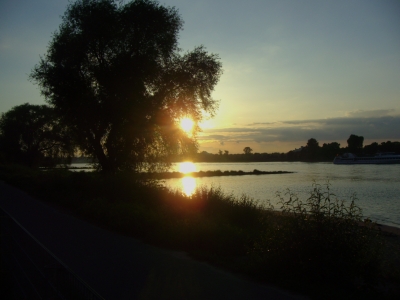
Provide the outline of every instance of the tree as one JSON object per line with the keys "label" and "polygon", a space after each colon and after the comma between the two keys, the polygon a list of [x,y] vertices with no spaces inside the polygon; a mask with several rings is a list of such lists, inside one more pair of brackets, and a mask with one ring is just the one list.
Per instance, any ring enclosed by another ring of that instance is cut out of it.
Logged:
{"label": "tree", "polygon": [[45,105],[31,105],[27,103],[15,107],[0,116],[0,151],[3,152],[8,160],[13,162],[20,163],[33,167],[49,162],[54,164],[60,161],[60,159],[70,157],[73,153],[73,144],[70,138],[70,134],[67,133],[66,128],[62,127],[55,116],[52,108]]}
{"label": "tree", "polygon": [[327,143],[329,144],[324,143],[321,150],[323,158],[329,160],[333,160],[335,156],[339,154],[340,152],[340,144],[336,142],[331,142],[333,143]]}
{"label": "tree", "polygon": [[119,1],[109,0],[78,0],[68,6],[58,31],[54,34],[46,54],[31,72],[31,79],[39,85],[46,101],[54,107],[63,120],[76,135],[80,147],[86,154],[96,157],[102,171],[113,172],[126,169],[138,171],[144,168],[151,169],[168,166],[168,157],[175,154],[186,154],[197,150],[196,132],[200,129],[197,125],[189,136],[179,126],[179,120],[187,116],[197,123],[206,115],[213,116],[218,103],[212,99],[211,94],[222,72],[222,67],[217,55],[207,53],[204,47],[196,47],[193,51],[182,54],[178,46],[178,34],[182,27],[183,22],[176,9],[159,5],[156,1],[146,0],[138,0],[123,4]]}
{"label": "tree", "polygon": [[319,146],[319,144],[317,140],[313,138],[310,138],[307,142],[307,147],[311,149],[317,149]]}
{"label": "tree", "polygon": [[377,142],[374,142],[369,145],[366,145],[364,148],[365,153],[370,154],[376,154],[379,150],[378,151],[379,147],[379,146]]}
{"label": "tree", "polygon": [[302,150],[301,155],[301,157],[306,160],[309,161],[316,161],[320,159],[320,155],[321,149],[318,142],[315,138],[310,138],[307,142],[307,143],[306,147],[304,147],[304,153]]}
{"label": "tree", "polygon": [[247,155],[252,154],[250,153],[254,150],[249,147],[245,147],[243,150],[244,154]]}
{"label": "tree", "polygon": [[349,151],[357,153],[358,152],[363,148],[363,144],[364,138],[363,136],[359,136],[352,134],[351,134],[347,141]]}
{"label": "tree", "polygon": [[393,152],[400,153],[400,144],[399,142],[395,142],[387,141],[388,142],[383,142],[378,146],[379,152]]}

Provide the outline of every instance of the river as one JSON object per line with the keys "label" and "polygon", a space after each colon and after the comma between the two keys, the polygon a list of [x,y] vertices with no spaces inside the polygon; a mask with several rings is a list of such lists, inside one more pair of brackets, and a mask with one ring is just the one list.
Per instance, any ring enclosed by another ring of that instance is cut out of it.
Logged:
{"label": "river", "polygon": [[[331,191],[340,199],[344,199],[349,202],[351,197],[355,192],[357,198],[356,204],[362,208],[364,216],[381,224],[400,227],[400,164],[394,165],[335,165],[331,163],[274,162],[260,162],[258,163],[196,163],[195,167],[197,171],[219,170],[224,171],[234,170],[251,171],[255,169],[262,171],[290,171],[295,173],[289,174],[232,176],[169,179],[164,181],[167,187],[180,190],[184,193],[189,194],[197,187],[204,186],[209,186],[219,187],[225,192],[239,197],[244,194],[260,202],[265,202],[268,198],[275,207],[277,202],[276,191],[285,192],[288,188],[302,199],[306,199],[310,192],[314,181],[323,185],[328,181],[331,185]],[[173,166],[173,170],[179,171],[179,163]]]}

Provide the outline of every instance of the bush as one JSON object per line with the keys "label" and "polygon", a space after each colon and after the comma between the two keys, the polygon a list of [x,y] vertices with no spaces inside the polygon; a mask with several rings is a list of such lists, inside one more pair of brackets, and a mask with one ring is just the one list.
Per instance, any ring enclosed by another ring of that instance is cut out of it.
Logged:
{"label": "bush", "polygon": [[274,275],[284,278],[300,276],[319,281],[330,280],[345,282],[361,282],[370,284],[377,278],[380,268],[380,255],[382,248],[382,241],[376,228],[373,223],[362,223],[362,210],[355,204],[356,196],[352,196],[350,204],[338,199],[330,190],[330,184],[326,183],[326,191],[322,189],[321,185],[314,183],[310,195],[304,202],[288,189],[284,195],[277,193],[281,210],[281,214],[271,219],[261,240],[256,242],[253,249],[253,253],[262,267],[258,272],[262,272],[267,269],[275,271]]}

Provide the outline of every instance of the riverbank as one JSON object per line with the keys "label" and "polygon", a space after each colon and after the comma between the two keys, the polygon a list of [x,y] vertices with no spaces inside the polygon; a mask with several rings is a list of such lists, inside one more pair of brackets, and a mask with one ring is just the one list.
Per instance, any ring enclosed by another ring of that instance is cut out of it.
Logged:
{"label": "riverbank", "polygon": [[140,177],[146,179],[160,179],[181,178],[189,176],[196,178],[205,177],[228,176],[233,176],[256,175],[268,175],[285,174],[289,174],[294,173],[289,171],[262,171],[255,169],[252,171],[247,171],[247,172],[239,170],[240,171],[232,171],[234,170],[226,171],[217,170],[213,171],[202,171],[185,173],[179,172],[160,172],[144,173],[140,173]]}
{"label": "riverbank", "polygon": [[[240,170],[236,171],[232,170],[213,170],[193,172],[179,172],[175,171],[159,172],[143,172],[138,174],[139,177],[143,179],[161,179],[182,178],[188,176],[197,178],[204,177],[229,176],[259,175],[291,174],[295,172],[288,171],[262,171],[255,169],[252,171],[244,171]],[[94,171],[93,167],[68,167],[64,168],[61,167],[57,168],[46,168],[42,170],[58,170],[63,169],[71,171]]]}
{"label": "riverbank", "polygon": [[[0,206],[4,209],[60,260],[74,273],[69,276],[79,276],[67,292],[73,294],[73,287],[81,291],[88,286],[97,293],[91,296],[96,299],[214,299],[275,299],[294,300],[303,298],[273,287],[252,282],[237,275],[222,271],[208,264],[196,261],[181,252],[177,252],[150,246],[135,239],[95,226],[53,206],[43,203],[12,187],[0,182]],[[4,277],[5,286],[0,285],[0,298],[5,299],[12,299],[13,281],[8,277]],[[56,276],[46,278],[57,288],[59,283]],[[26,286],[22,284],[16,292],[29,294],[26,290]],[[36,292],[41,292],[43,287],[38,285]],[[8,216],[2,215],[3,224]],[[87,286],[79,285],[82,279]],[[30,255],[30,249],[26,249],[25,254]],[[77,299],[78,297],[64,297],[68,299]],[[44,266],[45,275],[49,266]],[[14,259],[20,257],[14,252]],[[10,270],[3,275],[12,274]],[[41,257],[47,254],[43,251]],[[26,261],[21,261],[22,267]],[[37,277],[32,281],[37,283]],[[14,234],[19,231],[13,229]],[[33,255],[32,259],[38,258]],[[50,296],[47,291],[46,297]],[[85,294],[87,300],[89,295]]]}
{"label": "riverbank", "polygon": [[[285,192],[290,189],[300,197],[305,198],[309,196],[311,183],[315,181],[323,184],[328,181],[333,185],[331,191],[338,199],[349,199],[355,194],[357,204],[362,207],[364,216],[378,223],[393,226],[400,227],[400,214],[398,196],[400,192],[400,165],[335,165],[331,163],[212,163],[194,164],[197,171],[215,170],[235,170],[252,171],[256,169],[266,171],[274,171],[278,170],[294,172],[290,174],[257,176],[237,176],[209,177],[197,178],[191,181],[197,186],[219,186],[225,191],[239,197],[244,194],[263,203],[269,200],[275,207],[279,207],[276,203],[276,192]],[[179,179],[167,179],[164,185],[169,188],[183,190],[183,182]],[[179,164],[173,169],[179,172]]]}
{"label": "riverbank", "polygon": [[379,228],[384,232],[389,233],[387,234],[392,234],[400,237],[400,228],[392,226],[380,224],[377,224],[378,228]]}
{"label": "riverbank", "polygon": [[[372,295],[379,297],[395,293],[400,281],[397,273],[398,258],[384,255],[394,252],[386,250],[384,241],[387,237],[372,224],[359,225],[360,217],[357,205],[343,206],[333,201],[330,207],[332,214],[327,217],[326,205],[316,206],[315,199],[325,199],[321,187],[316,186],[314,197],[307,207],[298,202],[289,202],[290,198],[283,199],[284,211],[279,214],[245,196],[238,198],[225,194],[219,189],[200,188],[190,197],[166,189],[150,182],[143,183],[131,174],[121,174],[111,177],[106,177],[96,173],[53,171],[36,173],[25,170],[1,175],[5,180],[23,189],[36,197],[105,228],[138,238],[148,243],[176,250],[185,251],[194,258],[207,261],[232,271],[238,272],[257,280],[316,297],[329,293],[335,299],[342,299],[349,295],[360,297]],[[382,283],[386,290],[382,290]]]}

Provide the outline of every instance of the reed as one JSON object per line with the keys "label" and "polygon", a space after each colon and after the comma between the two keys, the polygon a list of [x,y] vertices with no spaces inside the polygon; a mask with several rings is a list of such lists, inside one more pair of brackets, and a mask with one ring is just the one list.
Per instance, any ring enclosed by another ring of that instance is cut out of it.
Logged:
{"label": "reed", "polygon": [[309,196],[303,200],[290,190],[277,194],[279,205],[276,209],[270,205],[263,205],[244,195],[238,198],[224,192],[218,187],[200,187],[192,196],[186,196],[177,190],[173,191],[164,187],[156,180],[143,180],[131,173],[106,176],[97,173],[71,172],[60,170],[51,170],[44,172],[29,173],[7,170],[3,165],[0,169],[1,178],[50,203],[63,207],[73,213],[110,229],[134,236],[152,244],[187,251],[193,256],[248,275],[263,281],[272,282],[285,288],[306,289],[306,294],[318,289],[317,296],[333,288],[357,293],[381,286],[385,273],[382,256],[385,246],[381,233],[372,222],[363,222],[362,211],[357,205],[355,194],[348,202],[338,199],[331,191],[329,183],[322,185],[313,183]]}
{"label": "reed", "polygon": [[381,265],[382,261],[383,239],[377,225],[371,222],[363,222],[362,211],[356,204],[356,195],[352,196],[349,202],[339,199],[331,192],[329,183],[323,186],[314,182],[310,194],[305,200],[301,200],[296,194],[288,190],[284,193],[278,193],[281,214],[270,220],[261,239],[255,242],[255,246],[252,250],[255,260],[254,264],[259,267],[259,274],[266,274],[265,270],[274,270],[274,274],[267,274],[281,280],[295,280],[300,277],[305,281],[320,285],[351,285],[365,288],[378,285],[382,274]]}

